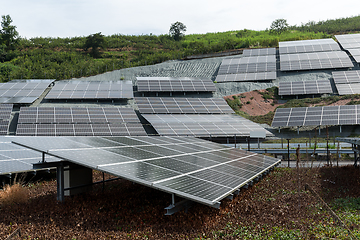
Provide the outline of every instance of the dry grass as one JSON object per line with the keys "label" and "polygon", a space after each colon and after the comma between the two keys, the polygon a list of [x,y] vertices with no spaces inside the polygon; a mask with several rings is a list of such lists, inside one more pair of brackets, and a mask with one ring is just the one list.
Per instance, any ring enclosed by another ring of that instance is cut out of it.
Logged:
{"label": "dry grass", "polygon": [[0,193],[0,203],[4,205],[7,205],[15,203],[18,204],[25,203],[28,201],[29,197],[29,190],[21,185],[20,183],[16,183],[12,185],[6,185],[2,192],[1,190]]}
{"label": "dry grass", "polygon": [[18,181],[17,178],[17,174],[12,185],[9,184],[4,186],[3,190],[0,190],[0,203],[1,205],[20,204],[25,203],[28,201],[29,197],[29,189],[23,186],[24,180],[26,176],[27,175],[22,175]]}

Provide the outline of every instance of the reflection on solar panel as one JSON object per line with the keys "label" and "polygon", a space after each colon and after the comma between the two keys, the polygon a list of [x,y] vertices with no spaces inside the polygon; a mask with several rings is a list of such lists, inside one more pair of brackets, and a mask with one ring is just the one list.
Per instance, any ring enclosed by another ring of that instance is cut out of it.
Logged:
{"label": "reflection on solar panel", "polygon": [[321,39],[309,40],[293,41],[279,42],[279,52],[280,54],[301,53],[318,52],[335,51],[339,51],[341,50],[339,46],[333,39],[329,38],[330,39]]}
{"label": "reflection on solar panel", "polygon": [[354,67],[350,59],[346,53],[342,51],[333,51],[331,52],[318,52],[312,53],[290,54],[286,54],[280,55],[280,70],[283,71],[305,70],[318,69],[344,68],[350,67]]}
{"label": "reflection on solar panel", "polygon": [[360,64],[360,48],[356,48],[358,49],[347,49],[352,56],[358,64],[359,62]]}
{"label": "reflection on solar panel", "polygon": [[272,124],[273,127],[281,127],[304,126],[310,126],[333,125],[351,125],[360,124],[360,105],[345,105],[343,106],[335,106],[313,107],[289,108],[279,108],[276,112]]}
{"label": "reflection on solar panel", "polygon": [[155,129],[159,135],[168,136],[191,136],[208,137],[212,136],[216,137],[227,136],[250,136],[250,132],[255,131],[262,131],[266,132],[267,136],[271,136],[272,134],[259,125],[239,116],[228,114],[213,115],[203,114],[176,114],[178,115],[170,114],[143,114],[143,116]]}
{"label": "reflection on solar panel", "polygon": [[349,49],[356,48],[360,48],[360,34],[346,34],[344,35],[335,35],[336,38],[343,48],[348,50]]}
{"label": "reflection on solar panel", "polygon": [[215,82],[231,82],[260,81],[264,81],[275,80],[277,76],[276,72],[275,71],[273,72],[265,72],[247,73],[229,74],[221,75],[217,75]]}
{"label": "reflection on solar panel", "polygon": [[279,82],[279,95],[299,95],[314,94],[333,93],[330,81],[328,80],[316,80],[312,81],[307,81],[285,82]]}
{"label": "reflection on solar panel", "polygon": [[274,48],[262,48],[260,49],[247,49],[243,50],[243,54],[242,55],[243,57],[252,56],[258,56],[271,55],[275,55],[276,53],[276,49]]}
{"label": "reflection on solar panel", "polygon": [[[17,137],[0,137],[0,175],[3,175],[12,173],[25,172],[33,170],[33,164],[42,161],[42,154],[24,147],[19,146],[10,142]],[[60,160],[56,158],[50,156],[45,159],[50,162],[58,161]]]}
{"label": "reflection on solar panel", "polygon": [[138,91],[141,92],[213,92],[217,90],[213,82],[209,79],[204,79],[184,77],[180,78],[164,77],[137,77]]}
{"label": "reflection on solar panel", "polygon": [[224,146],[219,144],[192,138],[148,137],[108,137],[86,138],[82,137],[70,138],[59,137],[55,138],[38,137],[29,139],[17,139],[16,143],[45,152],[74,163],[111,174],[146,186],[177,195],[183,198],[218,208],[221,200],[248,183],[255,178],[278,164],[280,160],[274,158]]}
{"label": "reflection on solar panel", "polygon": [[22,81],[18,80],[5,83],[0,83],[0,103],[31,103],[35,101],[45,90],[54,80],[24,80]]}
{"label": "reflection on solar panel", "polygon": [[332,72],[332,74],[335,84],[353,83],[360,83],[360,70],[356,70],[358,71],[340,71]]}
{"label": "reflection on solar panel", "polygon": [[133,98],[133,90],[131,81],[104,81],[100,82],[82,81],[58,81],[44,99],[128,99]]}
{"label": "reflection on solar panel", "polygon": [[19,118],[16,133],[16,135],[37,136],[110,136],[139,135],[146,135],[145,131],[142,126],[136,114],[133,109],[127,108],[81,108],[59,107],[29,107],[20,109]]}
{"label": "reflection on solar panel", "polygon": [[234,113],[234,112],[223,98],[162,98],[152,97],[148,98],[144,97],[138,97],[140,98],[135,98],[137,105],[139,108],[140,113],[145,114],[149,113],[182,114],[187,114],[191,113],[196,114],[215,114]]}
{"label": "reflection on solar panel", "polygon": [[7,135],[9,124],[13,107],[13,104],[0,104],[0,135]]}

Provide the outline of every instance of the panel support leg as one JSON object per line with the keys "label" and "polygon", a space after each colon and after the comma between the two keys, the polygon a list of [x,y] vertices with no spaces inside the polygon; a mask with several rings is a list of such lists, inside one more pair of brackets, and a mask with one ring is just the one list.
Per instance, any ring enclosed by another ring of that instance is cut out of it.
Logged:
{"label": "panel support leg", "polygon": [[59,202],[63,202],[64,200],[64,167],[62,164],[59,166],[57,166],[57,173],[56,171],[57,179],[57,199]]}

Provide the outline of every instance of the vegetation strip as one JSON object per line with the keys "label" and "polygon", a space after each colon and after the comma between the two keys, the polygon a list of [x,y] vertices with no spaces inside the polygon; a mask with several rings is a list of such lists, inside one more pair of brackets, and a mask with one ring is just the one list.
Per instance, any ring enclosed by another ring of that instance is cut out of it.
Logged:
{"label": "vegetation strip", "polygon": [[349,233],[352,237],[354,239],[358,239],[347,226],[340,218],[328,205],[317,193],[317,192],[312,189],[308,184],[305,184],[305,190],[309,190],[323,205],[338,222],[345,228],[346,228]]}

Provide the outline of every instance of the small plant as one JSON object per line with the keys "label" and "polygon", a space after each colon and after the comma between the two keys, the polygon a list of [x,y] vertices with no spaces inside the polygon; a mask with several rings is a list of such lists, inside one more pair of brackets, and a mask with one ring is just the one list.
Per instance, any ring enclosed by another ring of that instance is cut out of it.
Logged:
{"label": "small plant", "polygon": [[250,100],[253,100],[254,98],[255,97],[251,97]]}
{"label": "small plant", "polygon": [[250,101],[247,101],[246,104],[250,104]]}
{"label": "small plant", "polygon": [[125,77],[122,76],[120,79],[121,80],[125,80]]}

